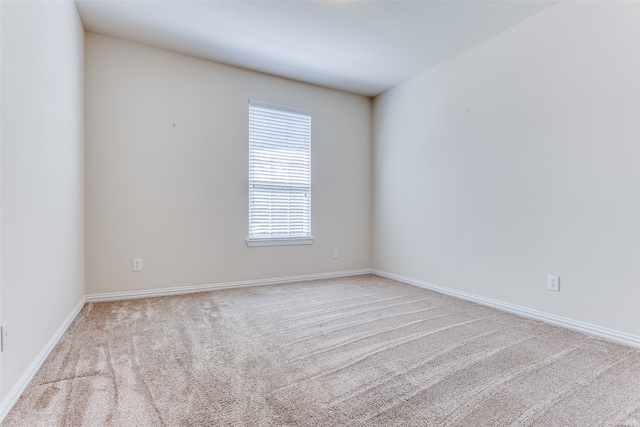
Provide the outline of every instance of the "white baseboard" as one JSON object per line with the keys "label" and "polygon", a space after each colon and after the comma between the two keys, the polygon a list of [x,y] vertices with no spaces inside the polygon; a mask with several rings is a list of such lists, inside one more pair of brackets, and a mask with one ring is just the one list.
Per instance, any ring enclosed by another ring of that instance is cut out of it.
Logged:
{"label": "white baseboard", "polygon": [[85,304],[84,296],[73,309],[58,328],[43,348],[15,384],[9,391],[0,404],[0,424],[18,400],[35,375],[51,352]]}
{"label": "white baseboard", "polygon": [[501,310],[525,317],[543,321],[559,326],[579,331],[580,332],[599,337],[630,346],[640,348],[640,336],[630,334],[567,318],[520,306],[456,290],[409,278],[392,273],[374,269],[373,274],[444,294]]}
{"label": "white baseboard", "polygon": [[111,301],[182,294],[243,287],[258,286],[309,280],[344,277],[374,273],[372,269],[359,269],[326,273],[322,273],[283,277],[221,283],[155,289],[136,291],[115,292],[85,295],[86,302],[92,302]]}

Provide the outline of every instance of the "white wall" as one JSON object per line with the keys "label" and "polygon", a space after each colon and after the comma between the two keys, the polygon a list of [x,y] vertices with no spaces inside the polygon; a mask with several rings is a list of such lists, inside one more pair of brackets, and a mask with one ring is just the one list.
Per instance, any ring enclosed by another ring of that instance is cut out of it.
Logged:
{"label": "white wall", "polygon": [[[374,103],[374,169],[373,268],[415,279],[640,336],[640,4],[636,2],[562,2],[379,96]],[[546,274],[560,275],[561,293],[546,291]]]}
{"label": "white wall", "polygon": [[10,325],[9,347],[1,356],[1,395],[3,400],[68,316],[84,296],[83,161],[83,52],[84,32],[73,2],[17,2],[3,1],[1,21],[2,64],[1,75],[1,181],[2,229],[1,242],[2,322]]}
{"label": "white wall", "polygon": [[[162,288],[370,268],[371,99],[235,68],[92,33],[86,33],[86,242],[87,294]],[[315,242],[308,246],[266,247],[247,247],[248,195],[248,102],[249,98],[312,110],[312,232]],[[132,258],[143,258],[143,272],[132,273]],[[340,259],[332,259],[333,248],[340,248]]]}

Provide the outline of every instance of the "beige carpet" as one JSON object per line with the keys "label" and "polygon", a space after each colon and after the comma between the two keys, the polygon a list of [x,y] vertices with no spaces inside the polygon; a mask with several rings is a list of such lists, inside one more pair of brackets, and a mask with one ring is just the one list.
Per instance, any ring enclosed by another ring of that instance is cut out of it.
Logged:
{"label": "beige carpet", "polygon": [[484,426],[640,426],[640,351],[374,276],[347,278],[116,302],[87,304],[4,422],[8,426]]}

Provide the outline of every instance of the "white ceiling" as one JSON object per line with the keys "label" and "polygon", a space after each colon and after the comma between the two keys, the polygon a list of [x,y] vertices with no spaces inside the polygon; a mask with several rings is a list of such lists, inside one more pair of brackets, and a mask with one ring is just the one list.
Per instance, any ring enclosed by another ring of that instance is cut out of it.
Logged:
{"label": "white ceiling", "polygon": [[557,2],[536,0],[466,1],[451,0],[441,1],[345,1],[335,0],[275,1],[271,0],[251,1],[176,1],[76,0],[78,10],[86,30],[108,35],[240,67],[369,96],[374,96],[431,67],[481,42]]}

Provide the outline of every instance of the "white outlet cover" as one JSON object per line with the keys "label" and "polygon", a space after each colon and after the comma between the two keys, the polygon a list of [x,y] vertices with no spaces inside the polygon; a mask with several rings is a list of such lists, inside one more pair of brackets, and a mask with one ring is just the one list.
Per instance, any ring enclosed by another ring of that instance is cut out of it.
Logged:
{"label": "white outlet cover", "polygon": [[547,278],[547,288],[552,291],[559,292],[559,276],[552,275],[548,275]]}
{"label": "white outlet cover", "polygon": [[134,272],[138,271],[142,271],[142,260],[140,259],[133,259],[133,270]]}
{"label": "white outlet cover", "polygon": [[1,338],[0,351],[4,351],[7,349],[8,345],[8,339],[9,333],[8,324],[5,324],[1,326]]}

